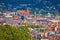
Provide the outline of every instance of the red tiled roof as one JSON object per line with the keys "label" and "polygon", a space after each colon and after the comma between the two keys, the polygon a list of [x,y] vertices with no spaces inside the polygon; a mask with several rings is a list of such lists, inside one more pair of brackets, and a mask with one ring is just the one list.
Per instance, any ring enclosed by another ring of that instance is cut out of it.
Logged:
{"label": "red tiled roof", "polygon": [[22,10],[18,11],[22,14],[26,14],[25,15],[29,14],[29,11]]}

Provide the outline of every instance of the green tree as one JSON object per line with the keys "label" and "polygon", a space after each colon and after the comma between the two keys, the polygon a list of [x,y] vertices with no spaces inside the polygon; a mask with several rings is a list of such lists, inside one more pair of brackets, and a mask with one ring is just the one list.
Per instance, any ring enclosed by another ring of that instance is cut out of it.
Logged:
{"label": "green tree", "polygon": [[30,40],[30,36],[28,28],[24,27],[20,28],[18,28],[8,25],[0,25],[0,40]]}

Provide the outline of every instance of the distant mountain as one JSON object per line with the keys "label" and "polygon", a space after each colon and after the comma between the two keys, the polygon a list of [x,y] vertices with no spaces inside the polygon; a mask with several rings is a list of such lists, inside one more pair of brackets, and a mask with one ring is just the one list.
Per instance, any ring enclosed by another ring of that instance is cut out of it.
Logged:
{"label": "distant mountain", "polygon": [[[33,9],[36,8],[43,9],[49,11],[53,10],[54,11],[55,10],[59,12],[60,12],[60,8],[59,3],[60,5],[60,0],[0,0],[0,4],[1,6],[3,2],[6,7],[5,8],[6,9],[10,8],[10,9],[18,7],[17,8],[19,9],[21,7],[20,4],[26,4],[27,6],[28,7],[23,7],[23,9],[27,9],[25,8],[30,7]],[[13,6],[11,7],[9,5],[9,4]],[[4,10],[4,7],[2,7],[3,9]],[[30,5],[27,5],[28,4]]]}

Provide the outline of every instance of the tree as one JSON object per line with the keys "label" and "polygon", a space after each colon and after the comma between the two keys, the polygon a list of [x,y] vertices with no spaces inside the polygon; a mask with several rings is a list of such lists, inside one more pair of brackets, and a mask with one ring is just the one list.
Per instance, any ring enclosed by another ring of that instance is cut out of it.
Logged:
{"label": "tree", "polygon": [[0,40],[30,40],[30,36],[28,28],[24,27],[20,28],[18,28],[8,25],[0,25]]}

